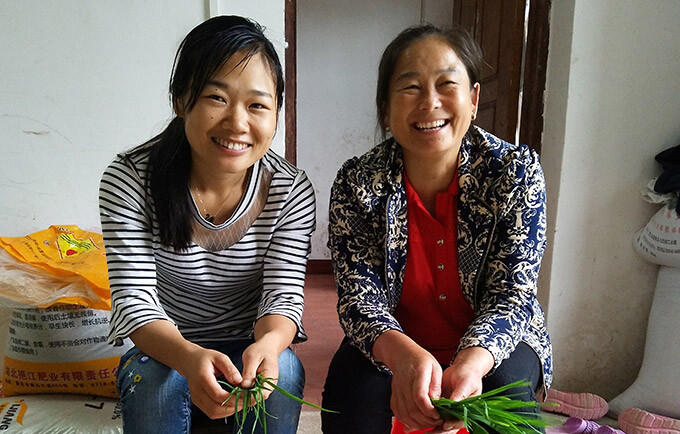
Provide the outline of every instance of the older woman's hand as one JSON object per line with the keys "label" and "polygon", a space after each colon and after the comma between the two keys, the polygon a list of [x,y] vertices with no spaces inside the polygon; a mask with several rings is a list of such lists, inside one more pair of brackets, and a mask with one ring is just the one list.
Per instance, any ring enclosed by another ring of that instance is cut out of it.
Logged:
{"label": "older woman's hand", "polygon": [[[457,355],[452,365],[444,370],[442,378],[442,395],[447,397],[452,400],[459,401],[471,397],[476,396],[482,393],[482,378],[492,369],[494,362],[493,357],[489,351],[480,347],[472,347],[460,351]],[[464,427],[462,421],[446,420],[442,426],[443,433],[449,430],[453,430]]]}
{"label": "older woman's hand", "polygon": [[442,372],[440,364],[430,353],[418,345],[406,335],[397,331],[391,330],[384,333],[376,341],[374,345],[374,354],[385,363],[392,372],[391,408],[396,418],[406,426],[406,430],[423,429],[441,425],[443,421],[431,402],[430,397],[436,398],[440,397]]}

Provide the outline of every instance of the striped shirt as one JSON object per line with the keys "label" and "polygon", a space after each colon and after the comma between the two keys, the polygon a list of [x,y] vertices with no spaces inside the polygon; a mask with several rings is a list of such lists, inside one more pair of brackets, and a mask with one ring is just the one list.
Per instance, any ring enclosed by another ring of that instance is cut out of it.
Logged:
{"label": "striped shirt", "polygon": [[186,250],[180,252],[160,244],[159,231],[150,191],[146,186],[147,168],[151,145],[142,145],[126,153],[120,154],[103,173],[99,193],[100,215],[105,245],[112,300],[109,342],[118,345],[136,329],[155,320],[167,320],[176,325],[185,339],[198,344],[214,343],[251,337],[254,323],[265,314],[280,314],[292,320],[299,328],[294,341],[307,340],[301,321],[304,302],[303,289],[311,236],[315,228],[315,200],[313,188],[305,173],[270,151],[252,167],[245,193],[232,216],[218,227],[204,219],[193,201],[194,220],[192,242]]}

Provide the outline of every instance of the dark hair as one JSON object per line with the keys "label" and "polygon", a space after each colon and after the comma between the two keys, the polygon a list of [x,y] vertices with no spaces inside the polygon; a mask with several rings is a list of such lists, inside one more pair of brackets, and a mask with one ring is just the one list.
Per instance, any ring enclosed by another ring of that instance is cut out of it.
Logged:
{"label": "dark hair", "polygon": [[[284,80],[281,64],[273,45],[265,36],[262,27],[254,21],[238,16],[218,16],[205,21],[190,31],[180,44],[175,57],[169,90],[173,107],[185,113],[193,108],[206,84],[232,56],[238,52],[246,54],[240,63],[247,62],[256,54],[261,54],[270,69],[276,85],[277,110],[283,105]],[[190,148],[184,129],[184,120],[176,115],[164,130],[146,143],[152,144],[147,181],[154,204],[159,228],[161,244],[183,251],[190,245],[192,233],[192,212],[188,186],[192,161]]]}
{"label": "dark hair", "polygon": [[379,127],[384,138],[386,134],[387,127],[385,118],[389,103],[389,86],[397,62],[403,51],[413,43],[420,39],[431,36],[438,37],[448,43],[465,66],[471,85],[477,83],[480,77],[483,59],[481,49],[469,32],[459,26],[448,29],[442,29],[430,24],[425,24],[407,28],[388,44],[382,55],[379,66],[376,95],[377,117]]}

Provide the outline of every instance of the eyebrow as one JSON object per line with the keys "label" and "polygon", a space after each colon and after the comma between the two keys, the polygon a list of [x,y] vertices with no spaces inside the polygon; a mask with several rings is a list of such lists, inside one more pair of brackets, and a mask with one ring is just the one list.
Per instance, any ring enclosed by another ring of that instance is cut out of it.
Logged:
{"label": "eyebrow", "polygon": [[[272,95],[268,92],[256,89],[252,89],[248,91],[248,92],[257,96],[265,97],[269,98],[273,100],[274,99]],[[221,81],[212,79],[214,80],[210,80],[206,83],[209,85],[213,85],[222,89],[226,91],[229,87],[227,84]]]}
{"label": "eyebrow", "polygon": [[[395,78],[395,81],[398,81],[411,78],[416,77],[420,74],[419,73],[414,71],[408,71],[401,74]],[[453,67],[448,67],[450,68],[445,68],[437,71],[438,74],[445,73],[453,73],[458,71],[457,68]]]}

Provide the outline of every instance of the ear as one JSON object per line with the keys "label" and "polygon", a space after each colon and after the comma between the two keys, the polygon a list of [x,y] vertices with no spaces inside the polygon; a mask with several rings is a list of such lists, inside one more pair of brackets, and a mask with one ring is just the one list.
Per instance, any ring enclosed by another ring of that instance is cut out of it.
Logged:
{"label": "ear", "polygon": [[473,85],[472,84],[472,89],[470,91],[470,101],[472,104],[472,112],[476,114],[477,114],[477,109],[479,106],[479,91],[481,86],[480,86],[479,82],[478,82]]}
{"label": "ear", "polygon": [[473,120],[476,116],[477,112],[479,103],[480,89],[480,84],[481,83],[477,82],[472,86],[472,88],[470,92],[471,104],[472,106]]}
{"label": "ear", "polygon": [[390,116],[389,109],[389,104],[385,109],[384,117],[383,118],[383,122],[382,122],[385,127],[385,131],[390,131],[390,127],[389,120]]}
{"label": "ear", "polygon": [[181,118],[183,118],[185,113],[184,110],[184,106],[183,101],[179,100],[180,99],[177,99],[173,100],[173,109],[177,116]]}

